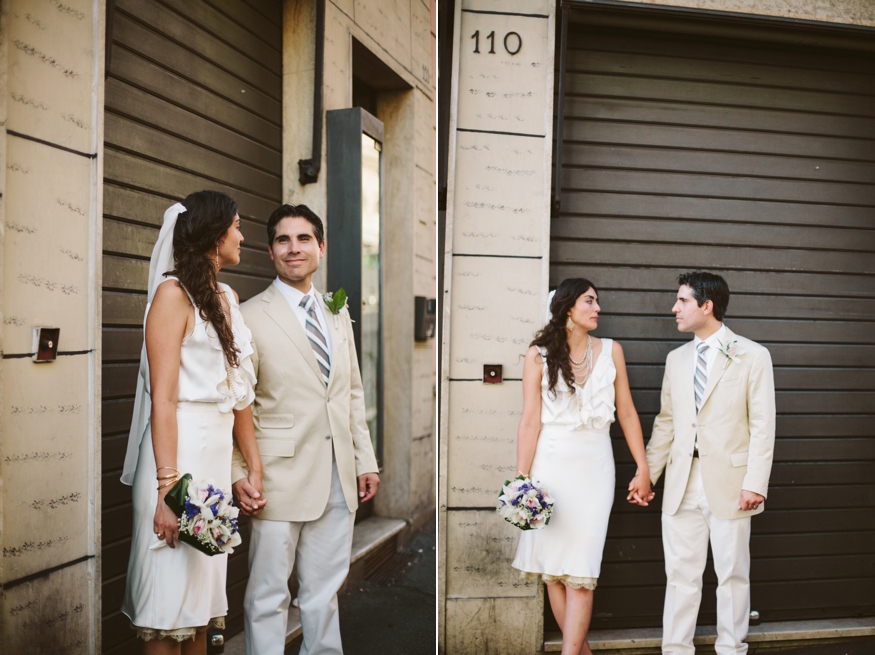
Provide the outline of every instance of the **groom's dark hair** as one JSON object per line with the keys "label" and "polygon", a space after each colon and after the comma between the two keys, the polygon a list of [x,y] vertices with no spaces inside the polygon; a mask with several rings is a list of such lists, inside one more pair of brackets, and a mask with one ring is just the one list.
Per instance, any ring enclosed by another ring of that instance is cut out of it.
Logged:
{"label": "groom's dark hair", "polygon": [[303,204],[296,205],[288,204],[283,204],[274,211],[269,218],[267,224],[268,242],[271,247],[276,235],[276,226],[282,219],[290,217],[300,217],[305,219],[311,223],[317,242],[321,245],[324,241],[324,227],[320,218],[307,206]]}
{"label": "groom's dark hair", "polygon": [[726,281],[722,276],[705,271],[694,271],[680,274],[677,280],[679,286],[689,286],[692,290],[692,294],[700,307],[709,299],[713,304],[713,315],[718,321],[722,321],[729,303],[730,293],[729,287]]}

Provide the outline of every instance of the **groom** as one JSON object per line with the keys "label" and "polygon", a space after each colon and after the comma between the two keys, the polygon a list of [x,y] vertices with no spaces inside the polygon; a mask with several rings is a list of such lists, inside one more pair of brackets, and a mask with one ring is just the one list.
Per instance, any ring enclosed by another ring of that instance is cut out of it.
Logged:
{"label": "groom", "polygon": [[[667,581],[664,610],[662,651],[664,655],[693,655],[693,639],[702,590],[702,578],[710,542],[717,579],[717,638],[714,649],[718,655],[746,654],[750,604],[749,580],[751,516],[763,512],[772,462],[775,433],[775,395],[771,358],[766,348],[729,330],[722,322],[731,295],[726,281],[719,275],[700,271],[679,275],[677,301],[673,308],[679,332],[693,333],[695,339],[668,354],[662,388],[661,405],[646,452],[653,484],[666,471],[662,512],[663,540]],[[643,505],[646,499],[631,498],[630,502]]]}
{"label": "groom", "polygon": [[356,507],[374,496],[379,482],[378,469],[365,418],[365,404],[351,321],[346,307],[334,313],[311,282],[325,252],[323,222],[305,205],[282,205],[271,214],[267,225],[269,254],[279,275],[269,287],[240,307],[247,327],[251,330],[257,383],[252,415],[263,468],[264,498],[259,499],[239,451],[234,450],[233,493],[245,513],[254,514],[249,555],[250,575],[244,599],[244,624],[247,655],[283,655],[290,596],[287,583],[297,560],[298,596],[303,632],[302,654],[342,654],[336,594],[348,573]]}

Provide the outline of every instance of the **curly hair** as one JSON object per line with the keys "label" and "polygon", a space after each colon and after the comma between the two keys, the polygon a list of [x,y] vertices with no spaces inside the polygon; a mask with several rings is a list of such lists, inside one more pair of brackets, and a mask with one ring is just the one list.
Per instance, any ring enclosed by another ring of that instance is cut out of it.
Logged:
{"label": "curly hair", "polygon": [[223,292],[219,286],[213,257],[220,239],[231,226],[238,211],[237,203],[225,194],[215,191],[199,191],[189,195],[181,202],[187,209],[178,216],[173,235],[174,261],[174,270],[164,273],[177,277],[180,283],[191,295],[202,318],[213,325],[228,363],[235,368],[239,365],[238,355],[240,351],[235,344],[230,320],[226,314],[221,300]]}
{"label": "curly hair", "polygon": [[549,390],[554,393],[560,371],[567,386],[571,388],[575,381],[570,362],[570,349],[567,341],[566,328],[568,314],[580,296],[590,289],[598,294],[598,290],[593,283],[584,278],[569,278],[562,281],[557,288],[550,307],[551,316],[550,320],[536,335],[530,346],[546,348],[546,355]]}

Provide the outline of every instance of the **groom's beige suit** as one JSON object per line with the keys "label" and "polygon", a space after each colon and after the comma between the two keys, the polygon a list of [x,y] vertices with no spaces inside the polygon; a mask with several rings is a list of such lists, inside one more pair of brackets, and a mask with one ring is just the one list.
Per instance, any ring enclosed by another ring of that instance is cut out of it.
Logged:
{"label": "groom's beige suit", "polygon": [[653,484],[665,472],[663,511],[663,538],[666,560],[667,586],[664,619],[663,653],[667,655],[694,653],[692,642],[701,596],[702,579],[710,539],[718,581],[717,599],[718,625],[717,653],[745,653],[749,614],[749,554],[750,516],[763,512],[764,506],[747,512],[738,509],[742,489],[767,497],[775,434],[775,396],[771,358],[766,348],[727,329],[719,335],[724,346],[738,342],[733,359],[718,347],[697,414],[695,403],[694,380],[697,352],[694,340],[671,352],[667,358],[661,396],[661,406],[647,448],[647,458]]}
{"label": "groom's beige suit", "polygon": [[[253,538],[250,553],[250,579],[245,601],[248,655],[283,654],[289,597],[287,583],[297,550],[300,604],[306,652],[340,653],[336,592],[348,572],[354,513],[358,505],[357,476],[378,470],[365,418],[365,403],[350,317],[345,307],[335,318],[318,297],[331,346],[330,376],[326,386],[307,336],[290,303],[275,283],[240,307],[247,327],[251,330],[257,386],[252,410],[257,442],[263,466],[263,489],[267,504],[258,518],[253,518]],[[248,475],[241,455],[235,450],[232,479],[236,481]]]}

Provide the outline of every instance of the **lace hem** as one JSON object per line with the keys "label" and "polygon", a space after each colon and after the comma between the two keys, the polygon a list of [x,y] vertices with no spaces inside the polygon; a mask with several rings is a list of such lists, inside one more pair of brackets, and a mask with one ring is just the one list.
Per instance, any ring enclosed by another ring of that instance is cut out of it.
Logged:
{"label": "lace hem", "polygon": [[525,579],[542,580],[547,584],[561,583],[568,587],[575,589],[579,589],[584,588],[590,590],[596,590],[598,579],[589,577],[581,577],[566,575],[556,575],[520,571],[520,577]]}
{"label": "lace hem", "polygon": [[210,628],[225,629],[225,617],[216,617],[211,619],[207,625],[203,626],[165,630],[155,629],[137,626],[132,623],[129,626],[136,632],[136,636],[146,642],[153,640],[167,639],[171,639],[177,642],[182,642],[190,639],[194,640],[198,632],[204,632]]}

